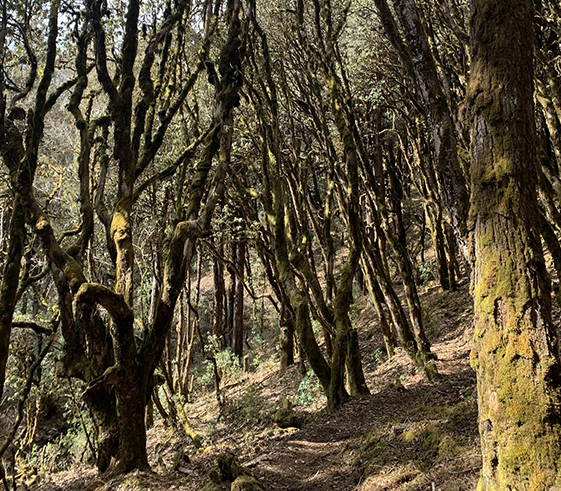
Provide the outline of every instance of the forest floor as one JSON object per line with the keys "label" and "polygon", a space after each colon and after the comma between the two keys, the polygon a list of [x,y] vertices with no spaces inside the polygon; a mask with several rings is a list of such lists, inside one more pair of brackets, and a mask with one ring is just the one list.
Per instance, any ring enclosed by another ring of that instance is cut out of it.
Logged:
{"label": "forest floor", "polygon": [[[428,490],[455,491],[475,489],[480,463],[475,377],[469,365],[469,356],[473,331],[473,312],[466,282],[455,292],[444,292],[432,284],[422,289],[422,301],[425,311],[426,327],[442,378],[430,383],[424,374],[417,371],[409,358],[400,350],[389,360],[385,360],[382,340],[377,331],[374,312],[370,307],[355,313],[355,325],[360,331],[361,349],[367,383],[372,395],[353,398],[333,415],[324,411],[325,401],[314,388],[310,378],[304,378],[296,365],[281,376],[274,361],[264,362],[254,371],[229,384],[225,392],[225,403],[220,410],[213,393],[201,395],[187,408],[191,424],[201,437],[204,449],[196,451],[187,438],[165,427],[159,420],[150,431],[148,445],[153,472],[137,472],[117,478],[97,476],[94,469],[85,465],[77,466],[68,471],[42,477],[29,489],[50,491],[201,490],[209,481],[208,474],[220,454],[231,453],[260,480],[267,491],[337,490],[342,491],[399,491]],[[301,428],[279,429],[274,421],[274,414],[281,404],[281,397],[297,402],[293,408],[301,423]]]}

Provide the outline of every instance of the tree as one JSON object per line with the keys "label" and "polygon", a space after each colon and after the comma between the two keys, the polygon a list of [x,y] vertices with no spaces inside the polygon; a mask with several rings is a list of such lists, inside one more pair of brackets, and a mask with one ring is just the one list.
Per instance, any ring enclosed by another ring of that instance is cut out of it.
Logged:
{"label": "tree", "polygon": [[[11,225],[10,262],[6,264],[1,295],[0,341],[3,348],[0,364],[2,380],[14,311],[25,226],[22,217],[40,241],[57,291],[65,353],[63,363],[65,375],[83,380],[87,385],[84,395],[97,426],[98,468],[104,471],[117,451],[121,470],[147,467],[145,409],[153,387],[153,373],[159,362],[174,316],[175,307],[199,237],[208,233],[213,212],[224,193],[224,180],[230,161],[234,108],[238,105],[245,32],[240,2],[231,0],[223,10],[207,1],[198,13],[205,21],[202,30],[200,25],[190,33],[200,43],[194,53],[195,64],[183,59],[185,45],[191,42],[186,36],[192,4],[180,1],[161,15],[154,13],[154,28],[145,41],[143,57],[138,54],[142,34],[140,1],[127,1],[122,34],[116,28],[112,33],[106,3],[97,1],[70,6],[64,21],[74,26],[72,39],[75,43],[76,77],[48,93],[55,73],[57,56],[63,48],[74,49],[59,38],[59,1],[53,0],[50,12],[46,61],[38,87],[33,89],[36,70],[31,70],[32,77],[23,94],[18,94],[9,101],[15,109],[8,113],[2,104],[0,131],[3,137],[2,156],[10,172],[15,196]],[[133,300],[143,290],[135,288],[134,245],[135,205],[143,191],[192,161],[195,148],[200,144],[205,148],[194,169],[188,196],[178,204],[176,219],[167,243],[164,269],[159,290],[153,296],[154,307],[149,324],[143,324],[140,333],[135,324],[142,310]],[[33,187],[45,125],[45,115],[62,94],[73,87],[67,106],[74,119],[79,137],[78,171],[80,227],[66,231],[59,237],[56,233],[54,220]],[[158,172],[149,166],[155,161],[172,124],[205,67],[215,91],[214,108],[207,131],[195,132],[195,139],[170,166]],[[94,212],[105,229],[109,268],[98,277],[84,257],[95,240]],[[34,89],[35,105],[29,112],[25,136],[15,122],[23,111],[14,104]],[[217,68],[209,57],[211,39],[216,39],[219,21],[226,32],[217,47]],[[92,49],[99,86],[86,95],[90,83],[88,55]],[[107,112],[93,118],[93,101],[98,95]],[[111,59],[110,35],[118,36],[119,56]],[[8,16],[4,5],[2,33],[5,37]],[[96,184],[95,194],[90,188],[92,181]],[[76,237],[69,246],[66,237]],[[4,36],[2,46],[8,45]]]}
{"label": "tree", "polygon": [[448,211],[450,221],[455,230],[460,241],[465,242],[467,218],[469,207],[469,197],[458,156],[455,130],[450,111],[438,74],[432,50],[415,0],[394,0],[395,9],[403,31],[403,39],[389,6],[387,0],[375,0],[385,32],[399,55],[406,72],[414,82],[415,88],[423,106],[432,135],[435,165],[443,200]]}
{"label": "tree", "polygon": [[528,489],[541,490],[556,489],[561,483],[559,460],[561,456],[561,422],[559,416],[561,397],[560,362],[556,335],[551,316],[550,281],[545,267],[540,237],[540,221],[536,195],[537,173],[534,108],[533,103],[533,2],[528,0],[509,0],[501,2],[478,0],[473,2],[472,36],[472,63],[468,94],[471,115],[472,165],[471,221],[475,243],[475,335],[471,361],[477,373],[480,433],[484,460],[478,490]]}

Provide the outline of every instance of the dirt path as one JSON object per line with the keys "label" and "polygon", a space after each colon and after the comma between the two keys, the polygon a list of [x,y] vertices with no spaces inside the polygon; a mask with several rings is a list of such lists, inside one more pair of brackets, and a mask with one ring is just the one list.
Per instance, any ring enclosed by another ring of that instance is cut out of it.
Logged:
{"label": "dirt path", "polygon": [[[475,488],[480,462],[474,375],[469,366],[470,340],[472,336],[470,299],[466,291],[445,294],[428,292],[424,304],[432,339],[437,339],[432,348],[438,357],[437,366],[442,378],[436,382],[429,382],[423,373],[418,373],[410,359],[401,350],[391,359],[380,364],[381,340],[374,334],[372,314],[366,309],[359,319],[364,335],[361,349],[366,376],[372,395],[352,399],[333,415],[295,406],[305,423],[301,429],[279,430],[274,424],[272,416],[282,396],[294,397],[302,376],[295,366],[281,378],[274,367],[263,374],[253,374],[233,385],[227,393],[228,412],[220,419],[210,396],[190,408],[191,422],[203,437],[205,451],[194,453],[189,441],[159,424],[148,434],[152,472],[121,476],[116,479],[97,477],[91,467],[75,468],[68,472],[49,476],[31,489],[40,490],[135,491],[139,489],[154,491],[200,491],[208,481],[208,472],[222,452],[232,453],[261,480],[268,491],[461,491]],[[177,469],[173,464],[174,456],[185,451],[191,454],[191,461]]]}
{"label": "dirt path", "polygon": [[[404,380],[404,390],[389,386],[370,396],[354,398],[335,414],[322,416],[302,429],[279,441],[273,442],[256,458],[246,463],[270,490],[286,491],[329,490],[366,490],[431,489],[434,482],[436,489],[460,489],[473,484],[478,468],[476,411],[474,397],[475,377],[468,365],[469,344],[462,339],[454,338],[435,345],[434,350],[439,357],[438,366],[443,378],[435,383],[429,383],[420,373]],[[443,440],[455,446],[450,455],[443,455]],[[364,482],[364,471],[379,469],[378,475]],[[422,435],[434,431],[440,440],[427,442]],[[402,355],[387,365],[409,364],[408,360]],[[403,476],[402,482],[391,478],[392,471]],[[382,372],[390,367],[379,367]],[[406,440],[404,434],[411,435]]]}

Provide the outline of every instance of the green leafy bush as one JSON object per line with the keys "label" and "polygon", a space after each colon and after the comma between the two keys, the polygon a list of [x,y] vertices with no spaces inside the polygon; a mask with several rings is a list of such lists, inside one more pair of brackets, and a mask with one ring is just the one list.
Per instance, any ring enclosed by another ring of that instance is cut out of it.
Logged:
{"label": "green leafy bush", "polygon": [[300,383],[296,395],[294,399],[294,403],[304,407],[316,404],[323,396],[321,385],[318,379],[311,369],[310,369]]}

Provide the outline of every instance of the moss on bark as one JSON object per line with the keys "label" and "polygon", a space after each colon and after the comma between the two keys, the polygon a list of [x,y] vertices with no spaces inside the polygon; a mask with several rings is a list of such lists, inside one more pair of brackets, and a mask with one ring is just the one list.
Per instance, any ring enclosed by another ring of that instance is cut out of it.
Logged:
{"label": "moss on bark", "polygon": [[544,262],[540,237],[540,220],[536,196],[536,158],[533,95],[533,2],[526,0],[509,0],[501,2],[477,0],[473,2],[473,62],[468,96],[473,117],[472,135],[472,221],[475,234],[475,337],[471,360],[478,379],[479,422],[483,460],[478,490],[532,489],[536,491],[558,489],[561,484],[559,461],[561,454],[561,423],[558,411],[561,400],[559,355],[551,315],[550,283]]}

